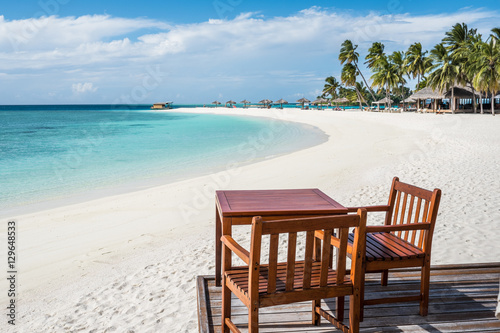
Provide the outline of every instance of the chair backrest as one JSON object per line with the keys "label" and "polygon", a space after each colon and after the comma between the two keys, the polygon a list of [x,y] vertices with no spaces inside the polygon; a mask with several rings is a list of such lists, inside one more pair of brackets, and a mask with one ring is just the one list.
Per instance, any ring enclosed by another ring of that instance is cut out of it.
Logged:
{"label": "chair backrest", "polygon": [[[353,261],[351,265],[351,280],[358,279],[360,270],[364,243],[358,239],[364,235],[364,227],[366,227],[366,210],[361,210],[356,214],[323,217],[303,218],[273,221],[264,221],[259,217],[254,217],[252,224],[252,235],[250,249],[249,278],[249,291],[251,299],[257,299],[259,292],[259,276],[263,243],[262,237],[269,234],[269,256],[267,284],[267,294],[276,293],[278,283],[285,281],[285,293],[297,290],[305,291],[309,289],[326,287],[327,283],[330,265],[331,238],[333,229],[339,229],[340,246],[338,263],[336,269],[336,285],[343,285],[346,272],[346,256],[348,240],[349,228],[356,228],[354,250],[359,252],[359,256],[353,256]],[[280,234],[285,234],[287,246],[286,276],[278,276],[278,253],[280,245]],[[298,232],[305,232],[304,260],[300,262],[296,260],[297,244],[297,236]],[[315,232],[323,232],[324,236],[321,248],[321,259],[315,262],[315,242],[320,242],[320,238],[315,237]],[[310,276],[314,266],[320,265],[320,276]],[[302,270],[302,279],[295,279],[296,275],[300,273]]]}
{"label": "chair backrest", "polygon": [[415,230],[399,231],[392,232],[397,236],[411,243],[424,251],[430,250],[435,222],[437,217],[441,194],[441,189],[435,189],[432,191],[426,190],[415,186],[400,182],[398,177],[394,177],[392,185],[388,204],[390,207],[385,220],[385,225],[397,225],[424,224],[429,224],[425,230],[417,230],[417,225]]}

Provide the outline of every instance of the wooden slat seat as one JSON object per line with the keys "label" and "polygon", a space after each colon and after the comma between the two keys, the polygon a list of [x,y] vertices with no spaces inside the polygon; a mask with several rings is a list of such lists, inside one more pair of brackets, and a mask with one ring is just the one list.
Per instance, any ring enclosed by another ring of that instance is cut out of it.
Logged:
{"label": "wooden slat seat", "polygon": [[[409,259],[424,258],[425,254],[422,250],[410,243],[398,237],[391,233],[377,232],[379,233],[373,233],[367,234],[366,243],[366,261],[369,262],[373,261],[396,260],[404,260]],[[349,234],[349,243],[352,244],[354,239],[354,234]]]}
{"label": "wooden slat seat", "polygon": [[[234,286],[237,286],[244,294],[248,296],[248,267],[233,267],[230,271],[225,272],[228,282]],[[287,263],[279,263],[277,266],[276,293],[282,292],[286,292],[286,281]],[[294,283],[293,289],[298,292],[305,290],[302,288],[303,280],[303,276],[305,261],[297,261],[295,266]],[[261,265],[259,277],[259,293],[262,297],[267,293],[269,277],[269,265]],[[318,288],[320,283],[321,262],[313,262],[311,272],[311,288]],[[337,275],[335,270],[329,268],[328,271],[327,287],[332,287],[337,285]],[[345,275],[342,285],[348,291],[346,295],[352,294],[352,283],[349,275]]]}

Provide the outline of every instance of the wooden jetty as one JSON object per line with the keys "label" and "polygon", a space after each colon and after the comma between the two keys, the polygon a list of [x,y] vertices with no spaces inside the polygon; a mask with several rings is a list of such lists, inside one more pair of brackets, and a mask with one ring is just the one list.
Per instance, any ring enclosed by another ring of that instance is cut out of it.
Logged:
{"label": "wooden jetty", "polygon": [[[393,332],[443,332],[450,333],[475,332],[500,332],[500,320],[496,319],[494,314],[499,292],[500,263],[452,265],[432,266],[431,273],[429,313],[426,317],[419,316],[419,306],[417,302],[403,303],[383,304],[366,307],[364,320],[360,325],[360,333]],[[340,332],[323,318],[320,326],[311,326],[311,302],[306,302],[261,309],[259,332]],[[221,307],[221,287],[215,287],[214,276],[199,276],[197,280],[199,333],[220,333]],[[420,269],[402,269],[389,272],[389,285],[385,287],[380,286],[380,274],[367,274],[366,283],[366,298],[388,297],[419,291]],[[247,309],[237,298],[233,298],[232,319],[242,332],[247,332]],[[335,309],[335,299],[325,301],[323,307]],[[348,302],[346,301],[346,317],[348,314]]]}

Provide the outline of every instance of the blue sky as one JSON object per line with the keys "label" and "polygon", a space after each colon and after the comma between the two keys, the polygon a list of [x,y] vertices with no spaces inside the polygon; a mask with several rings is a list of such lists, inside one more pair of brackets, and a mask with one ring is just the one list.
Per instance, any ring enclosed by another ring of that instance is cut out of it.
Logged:
{"label": "blue sky", "polygon": [[[325,77],[331,75],[339,78],[341,67],[337,59],[342,40],[350,39],[358,45],[362,59],[373,41],[384,42],[387,51],[406,50],[411,43],[418,41],[427,49],[431,49],[456,22],[465,22],[485,35],[500,22],[499,1],[481,1],[479,6],[469,1],[427,1],[405,0],[371,1],[264,1],[234,0],[186,1],[158,1],[30,0],[22,2],[5,2],[0,9],[0,104],[123,103],[150,103],[169,100],[179,103],[209,103],[216,99],[223,101],[248,99],[254,102],[264,98],[275,100],[282,98],[293,101],[302,97],[315,98],[321,91]],[[371,74],[363,67],[363,72],[368,78]]]}

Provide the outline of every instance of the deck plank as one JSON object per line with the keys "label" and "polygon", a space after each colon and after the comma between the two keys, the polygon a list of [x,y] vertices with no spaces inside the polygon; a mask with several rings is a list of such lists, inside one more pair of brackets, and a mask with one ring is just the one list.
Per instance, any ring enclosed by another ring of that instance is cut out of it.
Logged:
{"label": "deck plank", "polygon": [[[425,317],[418,316],[419,306],[416,302],[408,303],[381,304],[365,307],[365,319],[360,326],[360,332],[367,333],[387,332],[410,333],[433,332],[453,333],[466,332],[500,332],[500,321],[494,317],[499,289],[500,263],[485,264],[433,266],[431,272],[429,315]],[[340,332],[323,319],[320,327],[311,326],[310,302],[298,303],[260,309],[260,332]],[[198,281],[198,307],[199,331],[203,333],[220,332],[221,300],[221,287],[215,287],[213,276],[199,276]],[[407,269],[389,273],[389,286],[382,287],[379,282],[380,274],[367,274],[367,298],[389,297],[406,293],[413,293],[419,290],[420,271],[415,269]],[[247,318],[247,309],[238,299],[233,297],[232,306],[232,320],[242,331],[246,333]],[[323,300],[323,308],[335,310],[335,299]],[[347,317],[349,305],[347,301],[345,314]]]}

